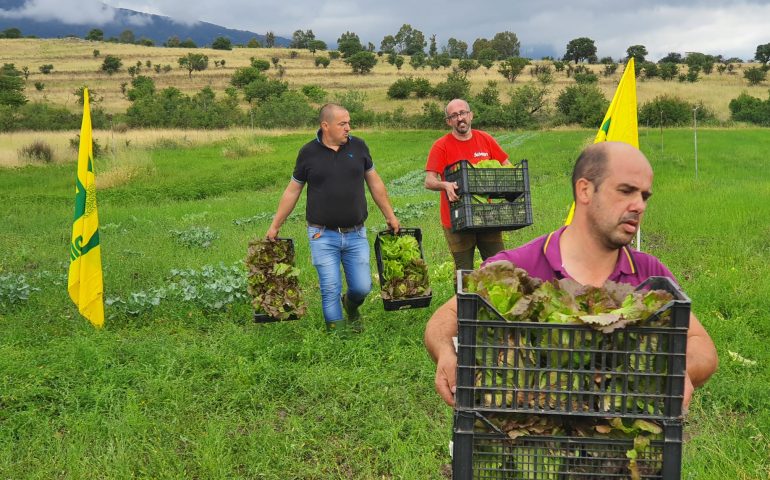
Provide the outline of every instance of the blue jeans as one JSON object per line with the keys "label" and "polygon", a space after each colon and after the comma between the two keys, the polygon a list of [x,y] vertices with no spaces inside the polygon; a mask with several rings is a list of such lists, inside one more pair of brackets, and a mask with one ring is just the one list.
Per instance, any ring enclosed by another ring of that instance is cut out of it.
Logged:
{"label": "blue jeans", "polygon": [[347,296],[349,302],[355,305],[361,305],[371,289],[370,250],[365,227],[346,233],[341,233],[336,230],[312,227],[308,226],[307,230],[311,253],[312,262],[318,273],[322,302],[323,314],[326,322],[335,322],[343,319],[343,313],[341,303],[342,281],[340,267],[342,263],[348,287]]}

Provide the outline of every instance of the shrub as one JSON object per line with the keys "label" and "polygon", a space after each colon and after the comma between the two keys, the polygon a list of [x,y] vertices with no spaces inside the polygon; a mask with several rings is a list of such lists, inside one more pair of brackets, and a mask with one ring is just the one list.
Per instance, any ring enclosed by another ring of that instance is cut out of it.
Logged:
{"label": "shrub", "polygon": [[339,59],[341,55],[342,54],[338,51],[329,51],[328,53],[331,60]]}
{"label": "shrub", "polygon": [[639,109],[639,123],[652,127],[667,126],[682,126],[689,125],[692,121],[693,113],[693,109],[697,106],[696,116],[699,122],[704,122],[709,121],[714,119],[714,113],[699,104],[697,105],[686,101],[677,97],[666,95],[661,95],[646,103]]}
{"label": "shrub", "polygon": [[[100,157],[103,150],[102,146],[98,141],[98,139],[92,137],[92,150],[94,158]],[[69,146],[73,151],[77,152],[79,151],[80,137],[79,133],[74,136],[74,137],[69,139]]]}
{"label": "shrub", "polygon": [[404,99],[408,98],[413,90],[414,82],[411,77],[405,77],[397,80],[388,88],[387,93],[388,98],[395,99]]}
{"label": "shrub", "polygon": [[270,63],[268,60],[251,57],[250,60],[251,67],[252,67],[259,71],[265,71],[269,69],[270,67]]}
{"label": "shrub", "polygon": [[315,58],[314,63],[316,67],[321,66],[323,66],[323,68],[327,68],[330,63],[330,58],[325,56],[319,56]]}
{"label": "shrub", "polygon": [[674,63],[670,62],[662,62],[659,66],[659,75],[661,79],[666,80],[671,80],[678,76],[678,65]]}
{"label": "shrub", "polygon": [[604,64],[604,67],[602,72],[605,77],[608,77],[613,75],[617,71],[618,65],[617,63],[611,62],[613,63],[608,63]]}
{"label": "shrub", "polygon": [[335,102],[341,105],[348,110],[351,114],[364,111],[367,96],[365,92],[360,90],[349,90],[343,93],[338,93],[335,97]]}
{"label": "shrub", "polygon": [[254,109],[255,114],[255,124],[259,127],[266,128],[287,127],[291,128],[304,127],[313,123],[317,116],[317,112],[308,103],[305,97],[301,94],[295,91],[289,91],[279,96],[271,96]]}
{"label": "shrub", "polygon": [[35,83],[34,81],[34,86],[37,91],[41,91],[45,88],[45,84],[42,82],[36,81]]}
{"label": "shrub", "polygon": [[41,140],[37,140],[32,143],[19,149],[19,158],[37,162],[50,163],[53,161],[53,150],[49,144]]}
{"label": "shrub", "polygon": [[445,101],[449,101],[456,98],[465,98],[469,96],[470,86],[470,82],[462,72],[452,72],[447,75],[447,81],[438,83],[434,88],[434,95],[438,98]]}
{"label": "shrub", "polygon": [[594,84],[598,83],[598,78],[596,74],[589,72],[588,73],[584,72],[575,72],[574,75],[574,79],[578,85],[585,85]]}
{"label": "shrub", "polygon": [[294,59],[298,58],[299,54],[297,51],[291,50],[289,56],[290,59]]}
{"label": "shrub", "polygon": [[244,87],[244,98],[250,103],[255,100],[264,101],[270,97],[278,97],[288,90],[288,83],[280,80],[267,79],[266,77],[260,77],[251,82]]}
{"label": "shrub", "polygon": [[497,86],[497,82],[489,80],[486,85],[482,90],[476,97],[476,101],[484,105],[491,106],[500,105],[499,92]]}
{"label": "shrub", "polygon": [[559,95],[556,102],[557,109],[563,117],[562,122],[568,124],[575,123],[585,127],[598,128],[609,105],[609,101],[605,97],[601,90],[595,85],[576,85],[565,88]]}
{"label": "shrub", "polygon": [[766,80],[767,72],[765,69],[758,67],[752,67],[744,70],[744,77],[749,83],[749,85],[757,85],[762,82]]}
{"label": "shrub", "polygon": [[751,96],[744,92],[736,98],[731,100],[729,104],[732,119],[738,121],[744,121],[765,126],[770,126],[770,98],[764,101],[758,98]]}
{"label": "shrub", "polygon": [[433,88],[430,84],[428,79],[418,77],[413,80],[413,90],[417,98],[425,98],[429,96],[433,93]]}
{"label": "shrub", "polygon": [[302,93],[311,101],[317,103],[323,103],[325,100],[328,94],[323,88],[317,85],[311,85],[304,85],[301,89]]}
{"label": "shrub", "polygon": [[52,64],[44,64],[39,67],[39,71],[44,74],[49,74],[53,71],[54,67]]}

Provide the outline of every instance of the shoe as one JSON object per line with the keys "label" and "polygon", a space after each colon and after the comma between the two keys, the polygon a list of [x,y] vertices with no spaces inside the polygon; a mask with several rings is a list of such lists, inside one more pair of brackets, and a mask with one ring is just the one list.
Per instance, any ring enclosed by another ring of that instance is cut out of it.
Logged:
{"label": "shoe", "polygon": [[326,330],[327,334],[334,335],[341,337],[346,337],[349,332],[349,328],[347,320],[340,320],[338,321],[330,322],[326,322]]}
{"label": "shoe", "polygon": [[363,325],[360,313],[357,306],[348,301],[347,295],[342,295],[341,299],[343,307],[347,317],[348,327],[355,333],[359,333],[363,331]]}

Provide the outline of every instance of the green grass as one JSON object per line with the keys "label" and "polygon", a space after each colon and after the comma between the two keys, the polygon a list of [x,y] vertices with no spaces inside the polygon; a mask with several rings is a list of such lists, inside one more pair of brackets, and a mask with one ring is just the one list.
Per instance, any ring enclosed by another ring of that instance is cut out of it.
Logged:
{"label": "green grass", "polygon": [[[294,238],[303,287],[311,309],[300,321],[266,325],[252,324],[248,305],[237,304],[221,312],[205,312],[193,302],[166,299],[148,313],[130,317],[108,306],[105,329],[96,332],[78,314],[66,295],[66,272],[73,203],[74,164],[0,170],[0,273],[23,274],[35,290],[27,302],[0,312],[0,478],[113,478],[420,479],[445,478],[452,416],[433,390],[434,368],[422,345],[422,331],[431,312],[452,294],[450,258],[439,227],[437,194],[422,189],[423,168],[429,146],[442,132],[358,132],[370,145],[377,169],[390,188],[393,205],[412,216],[401,223],[423,229],[424,247],[434,286],[433,308],[387,313],[374,292],[363,308],[367,331],[347,342],[324,334],[315,272],[310,264],[302,214],[286,223],[280,235]],[[691,130],[665,130],[662,151],[658,130],[642,131],[641,142],[656,171],[654,193],[643,228],[643,247],[667,263],[693,301],[693,310],[714,337],[721,357],[720,370],[696,395],[687,419],[683,479],[765,479],[770,473],[770,356],[765,344],[770,335],[770,226],[770,177],[765,154],[770,148],[767,130],[701,130],[698,135],[699,172],[696,180]],[[298,148],[313,135],[308,132],[258,139],[269,146],[247,156],[222,155],[227,142],[194,148],[163,148],[150,151],[152,167],[128,183],[98,192],[106,297],[124,297],[167,285],[170,270],[241,262],[249,240],[265,234],[272,213],[291,173]],[[516,246],[560,226],[571,200],[569,178],[572,162],[593,131],[503,132],[496,134],[513,161],[529,159],[535,225],[506,235],[506,246]],[[206,226],[217,234],[210,248],[184,247],[171,232]],[[370,239],[385,225],[380,212],[370,204]],[[757,363],[753,367],[730,358],[729,350]]]}

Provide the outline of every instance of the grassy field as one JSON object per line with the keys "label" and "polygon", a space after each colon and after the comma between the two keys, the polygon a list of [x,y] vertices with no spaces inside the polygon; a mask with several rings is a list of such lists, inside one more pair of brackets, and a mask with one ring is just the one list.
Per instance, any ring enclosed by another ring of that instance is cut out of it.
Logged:
{"label": "grassy field", "polygon": [[[210,86],[221,95],[235,70],[249,65],[250,56],[267,60],[277,56],[285,69],[284,79],[294,89],[310,84],[320,85],[333,96],[353,89],[367,92],[366,108],[378,112],[391,111],[401,105],[409,112],[419,112],[424,100],[389,100],[386,95],[387,88],[397,79],[408,75],[426,78],[434,85],[445,80],[448,69],[432,70],[428,68],[416,71],[406,62],[400,71],[381,58],[369,75],[354,75],[342,60],[333,60],[327,69],[314,66],[314,56],[307,50],[297,51],[297,58],[290,58],[290,49],[259,49],[237,48],[230,51],[207,49],[187,50],[88,41],[73,38],[69,39],[0,39],[0,63],[14,63],[19,70],[26,65],[30,71],[26,92],[31,102],[46,101],[78,110],[72,91],[85,85],[104,99],[102,104],[108,113],[123,113],[130,104],[121,91],[121,84],[131,81],[126,69],[140,61],[143,66],[140,73],[153,78],[158,89],[174,86],[189,94],[195,93],[205,86]],[[742,73],[743,64],[736,64],[735,75],[713,73],[702,77],[696,84],[656,79],[638,82],[638,99],[641,104],[663,94],[674,95],[690,102],[701,102],[715,113],[719,120],[729,119],[728,102],[744,91],[763,99],[767,96],[766,85],[749,86]],[[507,101],[509,89],[534,80],[527,70],[513,84],[509,84],[497,71],[496,65],[489,70],[481,68],[469,74],[474,96],[491,80],[498,82],[502,99]],[[192,50],[209,56],[209,68],[202,72],[195,72],[190,79],[187,71],[179,68],[177,60]],[[124,61],[121,71],[111,76],[100,71],[104,56],[109,54],[119,56]],[[575,81],[562,73],[555,74],[550,90],[551,100]],[[612,77],[600,77],[599,86],[610,99],[623,71],[621,67]],[[154,65],[169,65],[174,68],[168,73],[156,73],[144,66],[148,60]],[[54,64],[54,71],[47,75],[40,73],[38,67],[44,64]],[[35,82],[44,82],[45,88],[39,92],[33,87]],[[214,67],[214,60],[225,60],[225,67]],[[588,66],[598,74],[603,66]],[[274,77],[278,73],[271,67],[268,73]],[[94,57],[93,50],[99,50],[100,56]]]}
{"label": "grassy field", "polygon": [[[96,332],[78,314],[66,295],[66,272],[73,203],[74,163],[0,169],[0,274],[5,280],[0,291],[7,298],[29,284],[30,298],[0,311],[0,478],[88,478],[447,479],[452,414],[433,391],[433,365],[422,347],[422,331],[432,310],[451,296],[451,261],[438,225],[437,194],[422,189],[423,167],[429,145],[442,131],[356,132],[366,139],[404,225],[421,227],[434,290],[432,308],[385,314],[375,290],[363,308],[367,330],[348,342],[324,334],[318,291],[301,216],[290,219],[280,233],[294,238],[310,313],[299,321],[267,325],[253,324],[245,299],[216,312],[207,308],[213,297],[226,298],[226,287],[192,294],[185,300],[171,290],[181,269],[210,279],[222,278],[243,260],[249,239],[264,235],[280,194],[289,179],[297,149],[313,132],[266,134],[185,140],[182,134],[153,137],[127,144],[96,165],[106,296],[133,305],[138,314],[129,314],[119,301],[108,306],[106,328]],[[695,178],[692,131],[665,130],[662,144],[659,131],[642,130],[639,139],[656,172],[654,194],[643,228],[643,247],[667,263],[693,301],[693,310],[713,336],[721,358],[720,371],[696,395],[687,418],[683,479],[766,479],[770,474],[770,358],[765,340],[770,336],[770,227],[770,177],[765,164],[770,138],[765,130],[710,130],[698,131],[699,178]],[[578,151],[593,138],[593,131],[497,132],[496,136],[513,160],[529,158],[535,224],[505,236],[510,248],[559,227],[570,201],[569,172]],[[377,209],[370,204],[369,239],[385,224]],[[213,236],[210,247],[195,246],[197,237]],[[189,247],[177,232],[188,232]]]}

